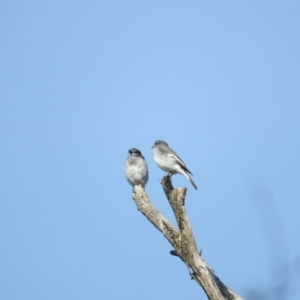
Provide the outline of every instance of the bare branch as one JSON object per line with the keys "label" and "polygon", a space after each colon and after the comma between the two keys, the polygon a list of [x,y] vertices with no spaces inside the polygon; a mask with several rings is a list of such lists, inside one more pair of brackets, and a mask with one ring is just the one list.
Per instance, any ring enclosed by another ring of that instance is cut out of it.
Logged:
{"label": "bare branch", "polygon": [[156,209],[141,186],[135,186],[134,189],[133,198],[137,206],[138,210],[142,212],[146,217],[168,240],[175,250],[171,252],[177,255],[186,265],[192,278],[202,287],[209,300],[218,300],[222,299],[231,300],[240,300],[242,299],[222,283],[220,279],[214,274],[214,272],[201,257],[198,251],[192,230],[184,207],[186,192],[186,188],[174,189],[169,176],[164,176],[161,183],[167,198],[174,213],[179,230],[179,231]]}

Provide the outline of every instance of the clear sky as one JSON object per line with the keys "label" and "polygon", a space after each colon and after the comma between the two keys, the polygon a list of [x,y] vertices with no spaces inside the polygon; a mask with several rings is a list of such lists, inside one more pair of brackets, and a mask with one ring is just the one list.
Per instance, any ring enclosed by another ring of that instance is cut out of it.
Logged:
{"label": "clear sky", "polygon": [[188,187],[186,207],[199,249],[203,248],[203,256],[222,281],[243,297],[254,299],[255,293],[266,293],[272,286],[287,280],[290,284],[286,299],[299,299],[300,209],[300,1],[113,1],[2,1],[0,8],[1,67],[0,72],[0,150],[0,254],[0,298],[4,300],[127,299],[207,299],[200,287],[189,278],[185,264],[169,254],[171,247],[163,237],[137,210],[131,196],[131,189],[124,177],[124,164],[129,148],[140,148],[148,163],[150,176],[146,191],[156,207],[174,223],[174,218],[158,180],[165,174],[153,163],[151,148],[156,139],[163,139],[180,155],[194,175],[198,191],[181,175],[172,176],[174,187]]}

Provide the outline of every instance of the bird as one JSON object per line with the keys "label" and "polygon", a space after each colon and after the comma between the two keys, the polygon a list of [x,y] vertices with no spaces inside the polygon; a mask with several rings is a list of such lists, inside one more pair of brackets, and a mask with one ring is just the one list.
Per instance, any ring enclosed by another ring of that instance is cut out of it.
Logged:
{"label": "bird", "polygon": [[146,185],[148,180],[148,167],[144,157],[141,152],[141,151],[135,148],[132,148],[128,150],[128,156],[126,160],[124,170],[126,179],[133,188],[137,185],[141,185],[144,189]]}
{"label": "bird", "polygon": [[152,152],[153,158],[158,167],[167,172],[171,176],[174,174],[179,173],[183,175],[189,180],[197,191],[197,187],[190,175],[193,175],[188,169],[185,164],[179,156],[171,149],[167,143],[161,140],[157,140],[154,144],[152,148]]}

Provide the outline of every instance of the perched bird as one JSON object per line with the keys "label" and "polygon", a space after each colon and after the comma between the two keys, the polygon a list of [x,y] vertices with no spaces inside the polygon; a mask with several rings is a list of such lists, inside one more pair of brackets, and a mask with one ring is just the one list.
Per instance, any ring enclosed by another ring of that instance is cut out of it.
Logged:
{"label": "perched bird", "polygon": [[146,162],[145,159],[141,153],[141,151],[135,148],[132,148],[128,150],[129,154],[126,160],[124,169],[126,178],[130,185],[133,187],[136,185],[142,185],[143,189],[144,188],[148,180],[148,167]]}
{"label": "perched bird", "polygon": [[155,162],[158,166],[158,167],[167,172],[171,175],[178,173],[182,174],[183,175],[191,182],[195,189],[197,189],[196,185],[189,174],[193,175],[192,174],[187,168],[185,164],[175,152],[170,148],[166,142],[159,140],[157,140],[154,144],[152,148],[152,154]]}

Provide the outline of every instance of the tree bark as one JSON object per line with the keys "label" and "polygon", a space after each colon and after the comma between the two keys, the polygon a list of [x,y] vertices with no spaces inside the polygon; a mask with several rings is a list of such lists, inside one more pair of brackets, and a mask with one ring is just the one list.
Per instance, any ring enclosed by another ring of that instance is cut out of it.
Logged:
{"label": "tree bark", "polygon": [[174,213],[179,231],[156,209],[141,186],[134,186],[133,198],[139,211],[143,213],[150,222],[161,232],[174,248],[173,255],[177,255],[186,265],[190,275],[203,289],[209,300],[218,300],[222,299],[231,300],[242,300],[242,298],[235,294],[231,289],[224,285],[209,266],[202,258],[198,251],[192,230],[186,214],[185,206],[186,188],[174,189],[171,182],[170,177],[167,175],[162,178],[161,183],[167,198]]}

